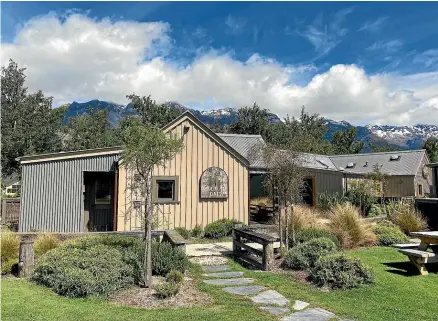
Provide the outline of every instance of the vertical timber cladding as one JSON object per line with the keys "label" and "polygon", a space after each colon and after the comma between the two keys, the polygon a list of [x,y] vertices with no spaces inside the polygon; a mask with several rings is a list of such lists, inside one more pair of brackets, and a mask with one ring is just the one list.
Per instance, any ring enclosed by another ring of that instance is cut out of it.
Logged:
{"label": "vertical timber cladding", "polygon": [[[164,166],[154,168],[154,176],[178,176],[179,180],[178,193],[178,202],[157,205],[161,224],[160,229],[172,229],[176,227],[183,227],[191,229],[198,225],[203,227],[209,223],[222,218],[236,219],[248,224],[249,184],[248,166],[234,154],[219,144],[203,127],[190,117],[182,117],[180,121],[176,121],[167,128],[167,132],[184,137],[184,149]],[[132,177],[132,173],[124,174],[126,170],[120,168],[120,181],[118,215],[118,230],[127,230],[141,228],[141,223],[131,205],[136,199],[126,187]],[[202,198],[200,194],[200,178],[207,169],[214,167],[222,169],[228,178],[228,194],[226,198]]]}
{"label": "vertical timber cladding", "polygon": [[43,159],[30,162],[22,161],[22,186],[19,231],[25,232],[34,231],[61,232],[82,232],[84,228],[84,205],[82,189],[84,171],[98,171],[107,172],[114,171],[115,162],[119,159],[119,154],[105,154],[103,151],[101,155],[63,158],[48,160]]}

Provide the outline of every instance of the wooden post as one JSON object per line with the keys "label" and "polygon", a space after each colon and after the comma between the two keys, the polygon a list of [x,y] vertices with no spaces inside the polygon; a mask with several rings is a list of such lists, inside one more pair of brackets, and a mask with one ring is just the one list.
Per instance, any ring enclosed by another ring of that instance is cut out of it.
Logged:
{"label": "wooden post", "polygon": [[268,242],[263,245],[263,255],[262,262],[263,268],[265,271],[269,271],[272,270],[274,259],[274,255],[273,242]]}
{"label": "wooden post", "polygon": [[236,224],[233,228],[232,236],[233,240],[233,252],[235,255],[239,255],[241,250],[240,245],[239,247],[235,241],[240,242],[241,242],[241,237],[237,232],[236,234],[235,229],[237,228]]}
{"label": "wooden post", "polygon": [[20,243],[19,254],[18,275],[20,278],[27,277],[31,276],[33,272],[34,266],[34,250],[33,245],[34,241],[33,239],[23,238]]}

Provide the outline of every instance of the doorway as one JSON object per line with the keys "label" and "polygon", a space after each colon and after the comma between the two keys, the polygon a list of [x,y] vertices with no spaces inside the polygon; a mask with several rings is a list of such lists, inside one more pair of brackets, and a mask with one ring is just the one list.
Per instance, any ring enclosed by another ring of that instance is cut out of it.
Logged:
{"label": "doorway", "polygon": [[304,187],[302,195],[303,203],[310,206],[314,206],[315,205],[314,194],[315,189],[314,178],[312,177],[308,177],[304,178]]}
{"label": "doorway", "polygon": [[84,172],[84,231],[94,232],[103,231],[114,231],[114,218],[115,212],[114,208],[115,182],[115,172]]}

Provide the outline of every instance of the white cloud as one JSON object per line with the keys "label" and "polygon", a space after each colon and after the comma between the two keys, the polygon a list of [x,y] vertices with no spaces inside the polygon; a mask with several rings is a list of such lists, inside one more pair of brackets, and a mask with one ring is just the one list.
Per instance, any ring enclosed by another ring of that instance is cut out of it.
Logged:
{"label": "white cloud", "polygon": [[235,17],[231,15],[228,15],[226,21],[225,19],[225,24],[228,28],[231,33],[235,34],[239,34],[242,32],[246,25],[246,20],[242,18]]}
{"label": "white cloud", "polygon": [[363,24],[358,30],[359,32],[362,31],[370,31],[375,32],[379,31],[382,27],[384,23],[388,18],[389,17],[381,17],[373,21],[368,21]]}
{"label": "white cloud", "polygon": [[438,66],[438,49],[431,49],[416,55],[414,59],[414,63],[418,63],[423,64],[427,67],[430,67],[435,65]]}
{"label": "white cloud", "polygon": [[365,50],[371,51],[375,51],[382,52],[390,54],[390,53],[394,53],[399,51],[403,45],[403,44],[404,43],[399,40],[392,40],[388,41],[379,41],[374,43]]}
{"label": "white cloud", "polygon": [[[11,58],[27,68],[27,85],[31,91],[39,89],[54,97],[57,104],[74,101],[86,101],[95,98],[126,103],[125,95],[134,92],[141,95],[151,94],[157,101],[174,100],[183,104],[205,106],[214,103],[221,106],[238,107],[251,104],[255,101],[264,108],[268,108],[282,116],[299,114],[301,106],[305,105],[308,110],[336,120],[344,119],[355,123],[368,121],[392,124],[438,123],[437,103],[438,89],[438,73],[428,73],[409,76],[383,75],[369,75],[360,67],[353,65],[335,65],[325,72],[318,73],[314,66],[296,66],[284,65],[275,60],[254,54],[245,62],[238,61],[229,54],[212,50],[200,55],[188,64],[184,65],[163,55],[172,51],[172,41],[169,37],[170,25],[161,22],[145,23],[124,21],[114,22],[107,19],[97,21],[82,15],[73,14],[62,22],[55,16],[43,16],[28,22],[18,33],[13,43],[2,45],[2,66]],[[314,74],[309,83],[302,85],[302,79]]]}

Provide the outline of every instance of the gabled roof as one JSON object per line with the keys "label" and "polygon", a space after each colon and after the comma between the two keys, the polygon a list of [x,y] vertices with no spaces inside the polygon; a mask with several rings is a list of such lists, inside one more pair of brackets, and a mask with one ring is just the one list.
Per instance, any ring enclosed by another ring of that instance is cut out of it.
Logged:
{"label": "gabled roof", "polygon": [[177,126],[184,121],[188,119],[196,125],[206,133],[209,137],[223,148],[229,152],[247,166],[249,166],[249,162],[245,156],[240,153],[226,142],[220,136],[215,133],[203,123],[195,116],[189,111],[185,111],[181,115],[161,129],[166,132]]}
{"label": "gabled roof", "polygon": [[232,134],[228,134],[218,133],[217,135],[240,154],[248,160],[250,168],[266,168],[266,166],[261,155],[258,151],[259,148],[265,145],[265,143],[261,135]]}
{"label": "gabled roof", "polygon": [[[361,154],[343,155],[329,156],[331,160],[338,169],[338,170],[342,170],[347,173],[362,174],[367,174],[373,172],[373,167],[376,163],[382,166],[381,171],[393,176],[400,176],[404,175],[409,176],[416,175],[423,159],[426,155],[425,150],[410,150],[408,151],[385,152],[379,153],[369,153]],[[398,156],[400,157],[396,160],[391,160],[391,155],[394,159]],[[348,168],[349,163],[355,166]]]}
{"label": "gabled roof", "polygon": [[9,176],[3,176],[2,178],[2,182],[4,185],[5,186],[10,186],[14,184],[19,182],[20,180],[20,178],[18,174],[16,173],[14,173]]}

